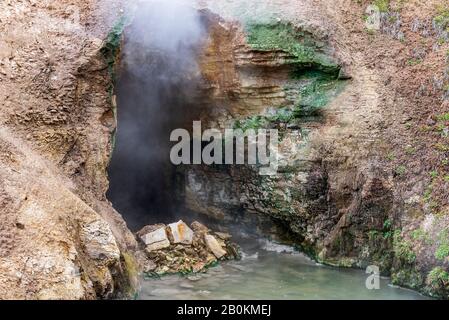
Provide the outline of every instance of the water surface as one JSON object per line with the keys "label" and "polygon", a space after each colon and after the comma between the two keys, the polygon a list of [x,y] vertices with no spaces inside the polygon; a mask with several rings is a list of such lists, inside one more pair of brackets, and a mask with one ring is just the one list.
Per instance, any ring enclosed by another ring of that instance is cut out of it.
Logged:
{"label": "water surface", "polygon": [[427,298],[415,292],[390,285],[388,278],[381,278],[380,290],[368,290],[364,284],[368,275],[361,270],[347,269],[340,269],[319,265],[291,248],[263,240],[259,240],[257,245],[253,243],[245,243],[243,250],[244,254],[242,260],[224,262],[202,274],[187,276],[165,276],[159,279],[152,279],[143,281],[139,299],[177,299],[181,300],[222,299],[284,299],[288,300],[313,299],[406,299],[416,300]]}

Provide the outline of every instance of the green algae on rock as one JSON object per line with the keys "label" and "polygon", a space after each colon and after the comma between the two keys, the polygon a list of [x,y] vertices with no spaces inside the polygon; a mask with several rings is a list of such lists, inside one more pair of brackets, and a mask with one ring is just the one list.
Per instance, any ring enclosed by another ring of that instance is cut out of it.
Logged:
{"label": "green algae on rock", "polygon": [[[117,107],[115,98],[114,93],[114,89],[116,85],[116,74],[117,62],[118,62],[121,49],[121,45],[123,33],[125,28],[131,20],[125,15],[121,15],[114,25],[104,41],[103,46],[100,51],[108,67],[108,72],[109,78],[110,83],[108,87],[108,93],[109,103],[111,107],[112,112],[115,123],[117,123]],[[113,152],[116,144],[116,129],[111,134],[111,148]],[[110,162],[112,157],[112,151],[110,157],[109,160]]]}
{"label": "green algae on rock", "polygon": [[267,51],[279,50],[288,53],[290,56],[285,64],[291,64],[303,67],[313,67],[326,72],[333,73],[338,73],[340,68],[338,64],[332,60],[329,56],[319,51],[320,47],[312,38],[302,31],[296,31],[289,23],[274,23],[270,24],[250,24],[246,27],[247,37],[247,41],[250,46],[256,50]]}

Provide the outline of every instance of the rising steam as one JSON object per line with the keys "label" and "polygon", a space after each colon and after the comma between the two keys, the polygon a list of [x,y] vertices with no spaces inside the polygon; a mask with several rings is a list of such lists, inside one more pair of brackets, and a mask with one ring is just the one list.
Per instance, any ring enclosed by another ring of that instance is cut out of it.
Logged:
{"label": "rising steam", "polygon": [[108,195],[114,206],[125,218],[131,228],[135,229],[147,224],[157,222],[171,222],[177,214],[177,208],[174,204],[173,185],[176,170],[171,165],[169,158],[169,136],[173,129],[187,126],[193,120],[195,112],[195,97],[200,81],[197,59],[203,41],[206,35],[198,11],[184,1],[168,1],[143,1],[138,3],[134,10],[132,23],[125,29],[120,75],[116,91],[118,104],[118,126],[116,138],[116,145],[109,170],[110,188]]}

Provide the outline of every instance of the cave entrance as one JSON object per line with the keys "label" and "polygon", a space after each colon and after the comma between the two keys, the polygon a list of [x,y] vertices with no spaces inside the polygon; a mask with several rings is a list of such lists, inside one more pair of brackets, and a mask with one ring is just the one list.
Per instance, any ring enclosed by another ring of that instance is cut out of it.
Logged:
{"label": "cave entrance", "polygon": [[[293,210],[315,195],[301,176],[303,171],[315,170],[319,172],[320,168],[302,168],[302,163],[309,163],[306,153],[302,153],[308,134],[323,124],[322,110],[341,90],[347,77],[333,58],[331,48],[326,46],[312,34],[283,22],[237,26],[206,10],[199,10],[169,1],[158,3],[157,11],[150,7],[139,7],[133,17],[133,22],[124,31],[120,71],[116,88],[118,129],[116,135],[116,144],[109,169],[110,185],[108,197],[134,231],[148,224],[169,223],[181,218],[189,221],[198,217],[196,213],[204,220],[226,224],[242,221],[253,229],[253,225],[271,225],[296,216]],[[201,120],[203,128],[274,129],[279,130],[284,163],[275,179],[259,176],[251,166],[209,166],[193,165],[182,167],[172,165],[170,158],[170,133],[177,128],[192,130],[192,121]],[[326,192],[321,182],[317,182],[319,192]],[[325,195],[319,194],[318,199],[325,199]],[[324,200],[319,206],[326,207]]]}
{"label": "cave entrance", "polygon": [[150,5],[142,7],[134,14],[133,21],[125,30],[117,82],[115,90],[117,101],[117,127],[115,146],[109,169],[110,187],[107,196],[117,210],[122,214],[131,230],[136,230],[148,224],[173,222],[183,214],[179,198],[182,175],[177,172],[177,168],[170,163],[170,132],[178,128],[191,128],[193,120],[198,119],[201,81],[196,60],[205,37],[204,27],[198,12],[192,8],[178,5],[171,2],[165,3],[160,2],[156,10]]}

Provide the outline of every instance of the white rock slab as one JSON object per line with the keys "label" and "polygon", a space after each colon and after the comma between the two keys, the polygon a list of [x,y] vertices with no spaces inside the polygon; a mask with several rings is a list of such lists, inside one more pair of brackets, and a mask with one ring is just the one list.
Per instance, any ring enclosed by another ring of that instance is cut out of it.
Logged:
{"label": "white rock slab", "polygon": [[168,238],[165,229],[163,227],[149,233],[147,233],[141,236],[142,241],[147,245],[147,246],[155,243],[160,242],[168,241]]}
{"label": "white rock slab", "polygon": [[167,238],[167,240],[159,241],[160,242],[155,242],[146,246],[146,251],[150,252],[163,249],[169,247],[170,247],[170,242]]}
{"label": "white rock slab", "polygon": [[179,221],[168,225],[171,235],[172,235],[173,243],[178,244],[176,243],[187,244],[192,244],[193,240],[194,232],[181,220]]}
{"label": "white rock slab", "polygon": [[219,259],[225,255],[226,255],[227,252],[223,249],[215,237],[207,234],[204,237],[205,242],[210,251],[214,254],[217,259]]}

